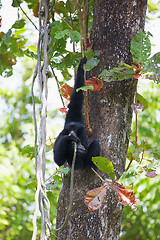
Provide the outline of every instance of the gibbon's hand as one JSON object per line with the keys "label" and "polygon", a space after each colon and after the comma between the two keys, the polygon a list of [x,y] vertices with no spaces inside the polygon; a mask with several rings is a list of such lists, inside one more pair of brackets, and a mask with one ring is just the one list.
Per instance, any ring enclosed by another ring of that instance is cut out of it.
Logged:
{"label": "gibbon's hand", "polygon": [[69,135],[68,135],[70,140],[76,142],[77,144],[80,140],[77,136],[77,134],[73,131],[71,131]]}

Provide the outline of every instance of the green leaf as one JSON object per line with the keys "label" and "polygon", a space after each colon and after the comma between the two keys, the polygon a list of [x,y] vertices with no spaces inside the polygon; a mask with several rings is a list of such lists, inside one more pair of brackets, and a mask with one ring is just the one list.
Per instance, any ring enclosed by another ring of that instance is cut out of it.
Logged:
{"label": "green leaf", "polygon": [[107,82],[118,81],[120,81],[130,79],[134,77],[132,76],[136,73],[131,69],[129,69],[125,67],[120,67],[118,68],[114,68],[110,70],[104,69],[100,75],[99,76],[99,77]]}
{"label": "green leaf", "polygon": [[69,80],[72,78],[72,75],[69,73],[68,68],[65,67],[62,71],[63,78],[68,81]]}
{"label": "green leaf", "polygon": [[[8,69],[4,71],[4,78],[7,77],[9,77],[13,75],[13,69],[10,70]],[[2,75],[1,69],[0,71],[0,75]]]}
{"label": "green leaf", "polygon": [[137,94],[137,99],[140,104],[143,105],[143,110],[141,111],[144,111],[147,107],[148,109],[148,103],[146,99],[141,95],[138,93]]}
{"label": "green leaf", "polygon": [[19,0],[17,3],[17,0],[13,0],[12,5],[14,7],[19,7],[19,4],[22,3],[22,0]]}
{"label": "green leaf", "polygon": [[93,157],[92,160],[95,165],[102,171],[108,174],[111,179],[115,180],[115,174],[113,165],[110,160],[106,159],[108,158],[100,157]]}
{"label": "green leaf", "polygon": [[94,89],[94,86],[85,86],[81,87],[75,90],[78,92],[81,90],[83,91],[92,90]]}
{"label": "green leaf", "polygon": [[123,62],[121,62],[120,64],[119,62],[119,67],[124,69],[128,69],[133,70],[133,66],[127,64]]}
{"label": "green leaf", "polygon": [[52,67],[56,67],[58,70],[62,70],[66,67],[70,68],[71,67],[73,66],[74,67],[78,65],[80,60],[81,54],[77,52],[76,53],[70,52],[60,61],[62,62],[57,63],[51,60],[50,62],[51,62]]}
{"label": "green leaf", "polygon": [[68,29],[64,29],[66,30],[56,32],[55,36],[54,36],[56,39],[60,39],[65,37],[66,35],[70,34],[70,31]]}
{"label": "green leaf", "polygon": [[52,37],[57,30],[62,30],[62,23],[59,21],[54,21],[54,22],[50,24],[51,30],[52,28],[51,35]]}
{"label": "green leaf", "polygon": [[88,61],[92,58],[94,57],[95,53],[94,54],[93,49],[92,49],[85,51],[84,54],[87,58]]}
{"label": "green leaf", "polygon": [[8,49],[6,44],[4,43],[6,42],[2,42],[0,46],[0,54],[6,54],[7,53],[7,49]]}
{"label": "green leaf", "polygon": [[130,49],[132,56],[133,62],[141,62],[143,66],[145,62],[147,62],[149,57],[151,53],[151,44],[149,39],[150,33],[148,33],[146,34],[141,31],[132,39],[131,44],[131,49]]}
{"label": "green leaf", "polygon": [[160,81],[160,52],[158,52],[150,58],[149,59],[146,65],[143,66],[143,71],[147,73],[147,77],[149,77],[149,79],[156,81],[158,84]]}
{"label": "green leaf", "polygon": [[57,57],[62,55],[66,53],[67,53],[66,48],[66,44],[67,42],[65,38],[58,39],[60,40],[54,38],[53,36],[52,38],[52,42],[50,47],[50,51],[49,55],[51,55],[51,57]]}
{"label": "green leaf", "polygon": [[67,167],[68,168],[61,167],[57,169],[57,173],[64,174],[68,174],[68,173],[70,169]]}
{"label": "green leaf", "polygon": [[86,72],[87,71],[91,71],[90,70],[97,66],[100,60],[98,60],[98,59],[94,57],[90,59],[87,63],[85,67]]}
{"label": "green leaf", "polygon": [[24,54],[28,57],[32,58],[33,59],[38,59],[38,55],[31,51],[30,52],[28,48],[27,50],[24,51]]}
{"label": "green leaf", "polygon": [[12,26],[12,28],[19,29],[23,28],[25,25],[25,19],[20,19],[22,20],[17,20]]}
{"label": "green leaf", "polygon": [[58,180],[58,179],[53,182],[55,183],[50,183],[46,184],[46,189],[49,190],[57,188],[62,182],[62,180]]}
{"label": "green leaf", "polygon": [[99,50],[95,50],[95,52],[94,50],[95,56],[100,57],[100,51]]}
{"label": "green leaf", "polygon": [[30,182],[29,182],[24,185],[28,187],[26,188],[35,188],[36,190],[37,186],[37,181],[35,180]]}
{"label": "green leaf", "polygon": [[26,154],[27,156],[27,157],[31,158],[31,159],[35,157],[34,147],[29,146],[31,145],[27,145],[25,146],[24,146],[22,150],[22,154]]}
{"label": "green leaf", "polygon": [[71,39],[71,43],[74,42],[79,43],[77,42],[81,41],[81,36],[79,32],[77,31],[70,31],[70,34],[69,35]]}
{"label": "green leaf", "polygon": [[53,180],[57,180],[61,181],[61,179],[62,181],[61,176],[57,175],[54,175],[53,178]]}

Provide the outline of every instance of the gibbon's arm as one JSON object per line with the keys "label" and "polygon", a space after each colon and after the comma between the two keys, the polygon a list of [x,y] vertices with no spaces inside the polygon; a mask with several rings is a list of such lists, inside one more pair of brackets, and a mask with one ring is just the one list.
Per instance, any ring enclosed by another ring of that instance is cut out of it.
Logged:
{"label": "gibbon's arm", "polygon": [[85,56],[81,61],[78,67],[77,73],[76,75],[74,87],[72,92],[71,97],[70,103],[68,107],[69,108],[68,112],[66,116],[66,120],[65,123],[73,121],[78,122],[84,123],[83,122],[83,117],[82,113],[83,101],[84,96],[83,95],[83,91],[81,90],[77,92],[76,90],[81,87],[84,86],[84,70],[83,65],[87,62],[87,58]]}

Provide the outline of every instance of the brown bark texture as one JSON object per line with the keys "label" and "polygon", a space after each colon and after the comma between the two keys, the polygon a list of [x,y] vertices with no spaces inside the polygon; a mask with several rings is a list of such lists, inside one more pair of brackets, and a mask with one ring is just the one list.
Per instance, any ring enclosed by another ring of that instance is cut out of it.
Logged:
{"label": "brown bark texture", "polygon": [[[100,92],[93,92],[89,93],[89,97],[90,121],[93,133],[89,140],[99,139],[101,148],[101,156],[108,158],[113,164],[115,169],[116,177],[119,178],[122,174],[124,170],[128,144],[128,140],[127,135],[131,127],[132,113],[131,105],[133,102],[135,90],[135,80],[125,80],[127,81],[113,82],[109,83],[105,82],[103,87]],[[144,29],[147,0],[95,0],[95,6],[94,10],[93,23],[91,35],[91,40],[93,43],[93,48],[100,51],[100,63],[90,74],[90,76],[97,76],[105,69],[110,69],[117,66],[119,62],[131,63],[130,44],[132,39],[139,31]],[[87,191],[100,186],[103,184],[92,170],[76,170],[74,177],[73,206],[68,222],[64,229],[57,233],[57,239],[62,240],[114,240],[119,239],[122,213],[123,208],[119,202],[117,196],[114,191],[108,190],[103,206],[97,211],[89,212],[84,203],[84,198]],[[64,221],[69,203],[70,175],[64,178],[58,202],[57,217],[57,227],[60,227]],[[99,171],[99,174],[105,178],[106,176]]]}

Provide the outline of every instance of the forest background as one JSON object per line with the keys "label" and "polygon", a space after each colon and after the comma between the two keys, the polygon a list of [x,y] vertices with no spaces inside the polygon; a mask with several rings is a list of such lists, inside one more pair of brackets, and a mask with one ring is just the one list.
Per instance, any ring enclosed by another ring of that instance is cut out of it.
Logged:
{"label": "forest background", "polygon": [[[32,222],[34,212],[35,176],[33,149],[34,143],[34,132],[32,114],[32,106],[31,87],[32,77],[36,62],[29,54],[22,57],[17,48],[16,58],[9,56],[5,61],[0,58],[0,74],[4,77],[0,77],[0,85],[1,107],[0,114],[1,118],[0,127],[0,136],[1,140],[0,151],[0,220],[0,239],[31,239],[33,229]],[[134,182],[133,188],[135,195],[141,202],[134,213],[128,206],[124,208],[121,231],[121,239],[160,239],[160,224],[159,213],[160,201],[159,197],[160,193],[160,174],[153,178],[147,178],[143,175],[135,175],[130,174],[125,183],[126,185]],[[143,112],[138,115],[138,143],[140,146],[143,142],[147,142],[147,148],[151,150],[148,158],[160,159],[160,153],[159,145],[160,139],[160,95],[159,97],[160,85],[151,81],[143,80],[139,81],[138,90],[148,102],[148,108]],[[16,34],[22,49],[32,52],[36,51],[37,35],[35,28],[20,9],[11,7],[12,2],[7,1],[2,1],[1,12],[1,29],[0,38],[2,38],[2,32],[8,33],[8,38],[15,51],[18,46],[11,34],[8,30],[11,28]],[[47,124],[47,132],[50,133],[47,137],[46,179],[53,175],[55,168],[52,153],[52,146],[55,138],[63,126],[64,116],[58,109],[63,106],[57,90],[57,86],[54,78],[50,78],[49,81]],[[152,44],[152,55],[157,51],[160,37],[158,31],[160,24],[160,1],[149,1],[146,22],[146,30],[149,30],[153,36],[150,40]],[[61,183],[60,179],[54,180],[52,187],[48,186],[48,197],[51,203],[51,220],[55,225],[56,211],[56,205]],[[56,73],[61,82],[65,78],[70,85],[74,82],[71,78],[73,71],[69,72],[65,70],[62,76],[59,70]],[[29,17],[34,20],[35,25],[38,21],[33,15],[32,9],[28,9],[27,4],[23,3],[23,8]],[[37,90],[36,95],[36,112],[40,111],[40,104],[38,96],[38,86],[36,86]],[[18,25],[13,25],[22,15],[25,20]],[[15,12],[15,20],[12,15],[11,21],[8,9]],[[132,131],[135,132],[135,121],[133,121]],[[130,170],[135,171],[136,165]],[[10,24],[5,26],[5,22],[9,22]],[[5,46],[1,45],[1,52]],[[40,233],[40,224],[38,230]],[[13,50],[10,45],[11,51]]]}

